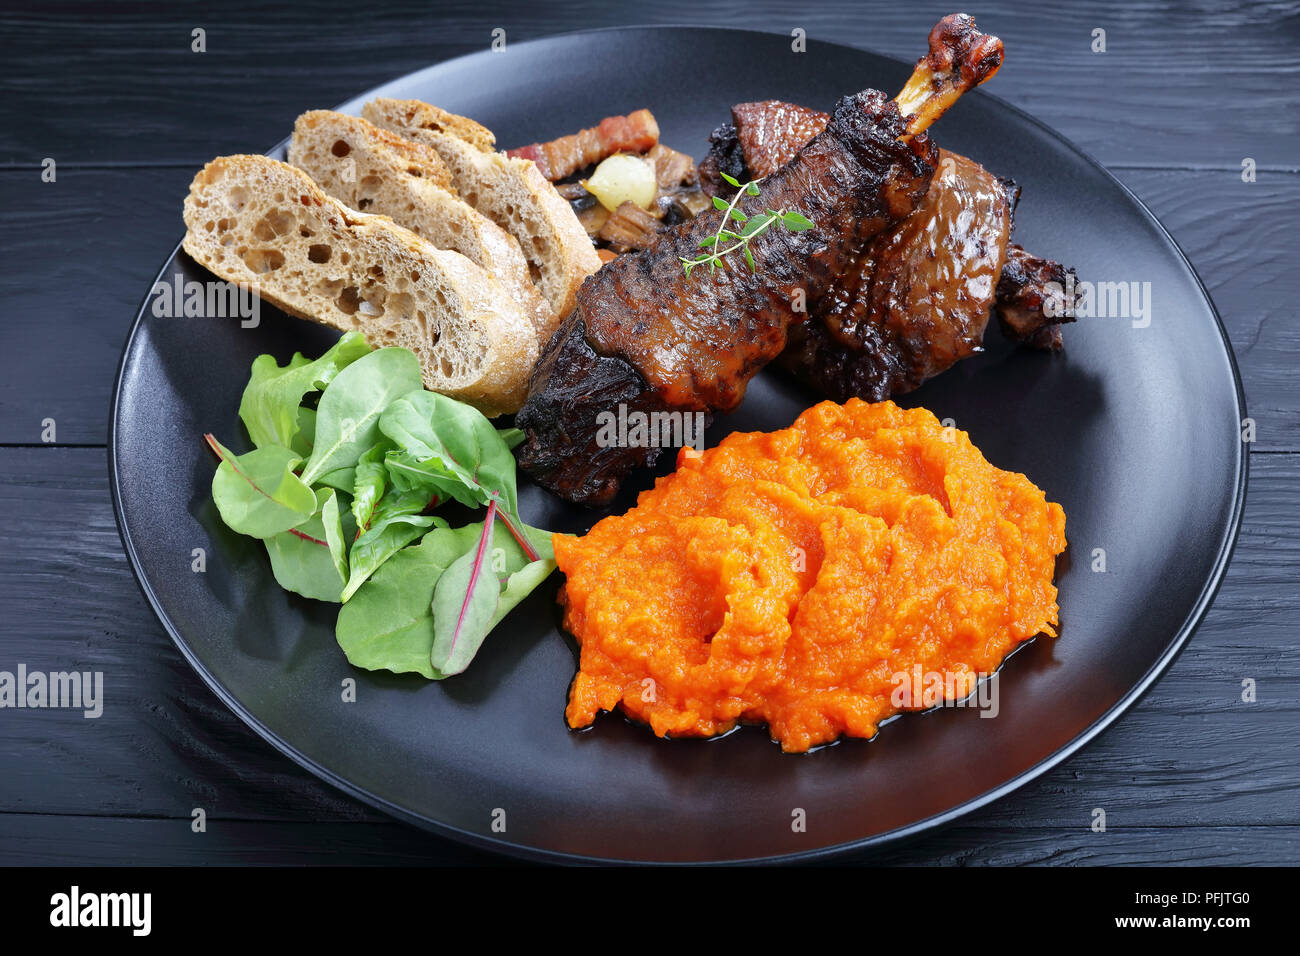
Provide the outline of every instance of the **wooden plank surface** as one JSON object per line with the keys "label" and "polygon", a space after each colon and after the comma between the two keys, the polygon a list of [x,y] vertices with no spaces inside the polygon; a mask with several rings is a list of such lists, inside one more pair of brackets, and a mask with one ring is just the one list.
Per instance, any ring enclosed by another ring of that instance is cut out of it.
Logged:
{"label": "wooden plank surface", "polygon": [[[302,109],[330,105],[414,68],[485,47],[497,26],[515,43],[547,34],[637,22],[741,26],[784,33],[802,27],[811,41],[836,40],[910,61],[919,54],[925,28],[950,9],[940,4],[838,3],[803,9],[772,2],[670,0],[649,8],[579,1],[562,7],[491,2],[309,8],[240,1],[214,11],[155,2],[100,5],[60,2],[0,12],[0,231],[9,267],[0,276],[7,343],[0,357],[0,644],[5,660],[103,670],[107,681],[105,716],[91,722],[64,711],[6,711],[0,721],[0,863],[492,863],[498,858],[399,825],[318,781],[256,737],[198,680],[147,609],[123,556],[107,494],[105,435],[113,373],[131,320],[153,277],[180,236],[179,205],[195,167],[219,152],[260,151],[282,137]],[[1108,165],[1163,220],[1201,275],[1226,323],[1258,428],[1243,534],[1215,605],[1181,657],[1148,695],[1104,736],[1036,782],[932,835],[855,860],[895,864],[1294,863],[1300,843],[1296,730],[1300,722],[1300,648],[1295,641],[1300,560],[1300,322],[1300,267],[1292,234],[1300,197],[1300,116],[1292,105],[1300,64],[1300,14],[1295,4],[1234,2],[1204,7],[1120,0],[1030,7],[1001,0],[971,11],[1007,43],[1008,60],[992,92],[1031,112]],[[191,833],[190,811],[200,805],[209,813],[208,833]],[[42,184],[38,169],[46,156],[58,160],[58,181]],[[1259,681],[1258,702],[1239,700],[1243,677]],[[1108,833],[1087,829],[1096,806],[1107,809]],[[45,418],[58,423],[55,447],[40,442]],[[206,29],[207,53],[190,51],[193,28]],[[1256,183],[1241,182],[1244,157],[1259,164]],[[1096,28],[1106,29],[1106,53],[1090,50]]]}
{"label": "wooden plank surface", "polygon": [[[222,152],[262,150],[279,139],[303,109],[325,108],[387,80],[444,59],[488,48],[493,29],[504,29],[508,45],[555,33],[622,25],[691,24],[755,29],[789,35],[794,28],[806,30],[812,57],[818,40],[867,48],[911,63],[923,53],[928,27],[954,8],[949,2],[788,4],[771,0],[672,0],[636,5],[580,0],[562,5],[476,0],[431,4],[405,0],[376,6],[229,3],[217,8],[187,8],[161,2],[112,4],[50,2],[0,14],[6,94],[0,101],[0,162],[31,167],[47,156],[76,163],[201,162]],[[1294,4],[1239,1],[1196,6],[1149,0],[1029,4],[1002,1],[971,8],[982,28],[1003,38],[1008,53],[994,93],[1035,114],[1107,164],[1237,169],[1244,156],[1266,166],[1296,169],[1300,118],[1293,108],[1300,20]],[[192,30],[205,29],[206,53],[192,52]],[[1096,29],[1106,30],[1106,53],[1092,52]],[[700,82],[708,82],[708,64],[700,64]]]}

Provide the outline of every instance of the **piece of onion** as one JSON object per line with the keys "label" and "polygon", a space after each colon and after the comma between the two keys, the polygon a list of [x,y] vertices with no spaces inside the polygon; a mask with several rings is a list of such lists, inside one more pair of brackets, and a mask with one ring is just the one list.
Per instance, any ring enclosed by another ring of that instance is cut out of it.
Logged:
{"label": "piece of onion", "polygon": [[654,168],[638,156],[627,154],[615,154],[602,161],[596,168],[590,178],[582,182],[583,186],[598,199],[605,208],[613,212],[625,201],[630,201],[643,209],[649,209],[655,200],[657,186]]}

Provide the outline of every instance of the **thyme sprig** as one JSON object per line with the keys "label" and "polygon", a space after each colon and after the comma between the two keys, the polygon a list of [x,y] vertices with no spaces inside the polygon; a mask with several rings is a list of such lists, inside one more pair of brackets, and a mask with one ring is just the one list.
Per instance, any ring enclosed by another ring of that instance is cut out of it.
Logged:
{"label": "thyme sprig", "polygon": [[[814,227],[814,223],[796,210],[774,210],[769,207],[761,214],[749,216],[737,207],[745,195],[757,197],[760,193],[757,180],[743,184],[723,171],[722,178],[737,190],[730,202],[716,196],[712,198],[714,207],[724,213],[716,234],[700,241],[699,246],[712,252],[692,259],[679,257],[688,278],[695,267],[707,264],[712,272],[730,254],[740,249],[751,271],[756,271],[756,263],[750,247],[752,241],[778,223],[791,232],[805,231]],[[729,227],[733,222],[741,224],[739,232]]]}

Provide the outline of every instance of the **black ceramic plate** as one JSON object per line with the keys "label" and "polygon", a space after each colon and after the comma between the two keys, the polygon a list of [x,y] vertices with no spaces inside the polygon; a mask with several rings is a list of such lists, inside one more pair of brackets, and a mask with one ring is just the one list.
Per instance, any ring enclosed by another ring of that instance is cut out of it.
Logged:
{"label": "black ceramic plate", "polygon": [[[976,710],[949,708],[892,720],[873,741],[849,740],[804,756],[784,755],[761,728],[747,728],[713,741],[665,741],[610,714],[585,733],[569,732],[562,717],[577,647],[558,627],[552,579],[494,633],[466,675],[441,683],[351,669],[332,637],[336,608],[286,594],[275,584],[261,543],[228,532],[209,500],[214,463],[200,436],[210,430],[241,451],[248,446],[235,412],[251,361],[261,352],[320,354],[334,333],[265,308],[255,330],[228,318],[157,318],[143,307],[125,350],[117,388],[110,445],[113,492],[123,538],[144,592],[184,655],[216,693],[257,732],[318,776],[399,818],[471,843],[534,857],[676,862],[803,858],[891,840],[943,823],[1014,789],[1068,756],[1117,718],[1168,666],[1205,612],[1228,560],[1241,512],[1246,467],[1238,434],[1244,406],[1229,346],[1206,292],[1175,243],[1139,201],[1097,164],[1032,119],[986,94],[967,95],[933,130],[938,142],[1023,185],[1015,238],[1027,247],[1071,264],[1091,281],[1149,283],[1150,325],[1120,317],[1084,319],[1065,329],[1066,351],[1059,357],[1015,351],[993,338],[987,351],[901,399],[957,421],[996,466],[1026,474],[1066,510],[1069,548],[1058,564],[1062,635],[1025,646],[1000,671],[1000,716],[981,720]],[[907,64],[820,42],[804,54],[792,53],[787,37],[667,27],[562,36],[469,56],[414,73],[344,105],[352,113],[372,94],[426,99],[484,122],[504,147],[546,139],[639,107],[653,108],[665,143],[698,156],[733,103],[775,97],[828,109],[840,95],[868,85],[895,92],[910,72]],[[769,371],[754,380],[742,409],[712,427],[710,445],[729,431],[783,428],[817,398]],[[531,524],[580,532],[600,517],[525,486],[520,507]],[[178,250],[161,277],[211,278]],[[358,683],[356,703],[341,701],[341,682],[351,676]],[[206,549],[206,573],[190,570],[194,548]],[[622,495],[614,510],[625,510],[648,476]],[[804,833],[790,826],[796,807],[807,814]],[[1094,549],[1105,550],[1106,572],[1094,572]],[[505,810],[505,833],[491,829],[496,809]]]}

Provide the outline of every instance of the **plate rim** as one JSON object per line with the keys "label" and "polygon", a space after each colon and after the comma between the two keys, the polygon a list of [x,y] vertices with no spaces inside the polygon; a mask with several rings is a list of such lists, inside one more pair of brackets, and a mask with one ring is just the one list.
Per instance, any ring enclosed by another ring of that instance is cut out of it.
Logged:
{"label": "plate rim", "polygon": [[[793,853],[718,860],[660,861],[628,860],[546,849],[482,835],[421,815],[365,790],[298,750],[264,724],[205,667],[163,609],[156,592],[143,573],[140,556],[124,520],[118,473],[118,435],[123,383],[155,284],[165,275],[183,248],[178,240],[142,298],[122,348],[111,394],[107,436],[108,477],[115,521],[132,574],[155,617],[199,678],[242,722],[273,747],[319,779],[371,807],[425,831],[504,856],[537,862],[598,865],[701,866],[783,864],[818,862],[905,841],[945,825],[1006,796],[1059,765],[1110,728],[1149,691],[1182,652],[1217,597],[1238,542],[1247,492],[1250,453],[1237,441],[1231,511],[1212,568],[1186,617],[1157,659],[1126,693],[1067,743],[1005,782],[942,812],[869,837]],[[1193,264],[1163,223],[1134,192],[1088,152],[1032,114],[981,88],[973,92],[1031,125],[1084,160],[1122,192],[1155,227],[1192,277],[1215,322],[1231,376],[1238,420],[1247,410],[1244,388],[1235,352],[1218,308]],[[560,39],[614,32],[669,30],[784,37],[783,32],[749,29],[738,30],[698,24],[632,24],[559,32],[512,43],[512,47],[540,44]],[[389,85],[428,70],[490,54],[479,50],[434,62],[385,81],[345,101],[371,96]],[[906,61],[862,47],[818,39],[817,43],[878,57],[906,66]],[[287,136],[264,153],[270,155],[282,151],[290,141]]]}

